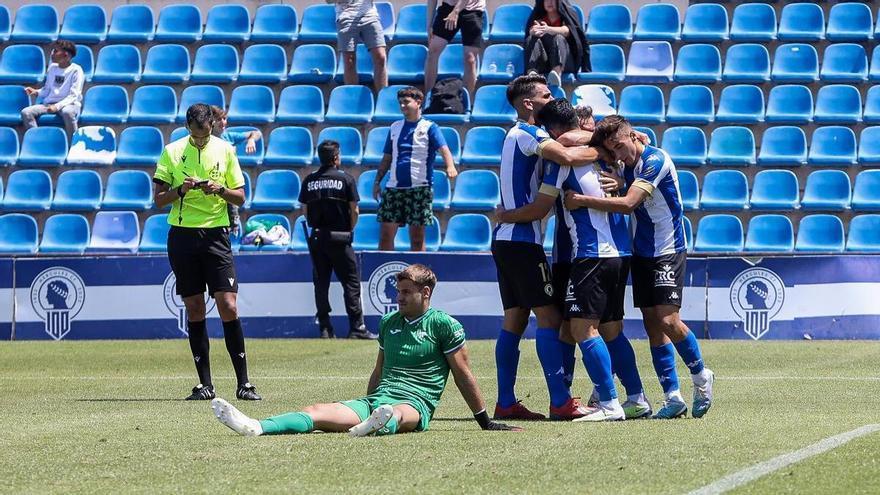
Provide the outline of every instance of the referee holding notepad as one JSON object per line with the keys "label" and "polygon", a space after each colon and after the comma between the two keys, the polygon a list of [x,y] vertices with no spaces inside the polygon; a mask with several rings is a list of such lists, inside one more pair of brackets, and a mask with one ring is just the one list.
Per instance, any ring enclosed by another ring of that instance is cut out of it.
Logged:
{"label": "referee holding notepad", "polygon": [[244,201],[244,179],[234,149],[225,141],[212,135],[212,127],[217,117],[208,105],[196,104],[187,109],[186,125],[190,135],[166,145],[160,158],[153,179],[156,184],[154,199],[157,209],[172,204],[169,216],[168,255],[172,270],[175,274],[177,295],[182,296],[187,312],[189,342],[200,382],[186,400],[209,400],[215,397],[210,371],[209,346],[206,324],[205,289],[214,298],[223,324],[226,346],[232,360],[238,384],[236,395],[240,400],[261,400],[249,382],[243,333],[237,310],[237,281],[229,237],[229,217],[227,213],[227,202],[241,206]]}

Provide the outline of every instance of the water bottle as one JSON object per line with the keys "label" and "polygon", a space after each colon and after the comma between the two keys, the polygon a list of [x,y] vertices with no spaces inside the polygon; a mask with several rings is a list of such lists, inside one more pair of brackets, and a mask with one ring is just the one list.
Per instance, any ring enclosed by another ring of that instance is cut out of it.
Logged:
{"label": "water bottle", "polygon": [[490,73],[496,73],[498,68],[496,63],[494,61],[490,63],[488,68]]}
{"label": "water bottle", "polygon": [[515,67],[512,61],[509,61],[506,66],[506,72],[509,76],[513,76],[514,75]]}

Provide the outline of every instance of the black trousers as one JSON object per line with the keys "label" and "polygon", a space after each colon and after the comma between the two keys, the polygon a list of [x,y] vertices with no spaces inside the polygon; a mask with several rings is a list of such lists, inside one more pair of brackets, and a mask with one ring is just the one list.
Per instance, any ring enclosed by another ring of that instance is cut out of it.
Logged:
{"label": "black trousers", "polygon": [[308,240],[308,245],[313,267],[313,278],[318,321],[321,328],[332,328],[330,321],[331,306],[329,300],[329,289],[331,278],[331,271],[335,273],[337,278],[342,285],[346,312],[349,319],[350,330],[356,330],[362,328],[364,324],[360,290],[360,271],[354,251],[351,244],[334,243],[314,233]]}
{"label": "black trousers", "polygon": [[526,63],[526,73],[533,70],[541,74],[545,74],[557,66],[562,66],[564,72],[577,72],[572,69],[572,61],[570,60],[570,49],[566,37],[559,35],[546,34],[540,37],[534,36],[529,36],[527,40],[525,54],[527,58]]}

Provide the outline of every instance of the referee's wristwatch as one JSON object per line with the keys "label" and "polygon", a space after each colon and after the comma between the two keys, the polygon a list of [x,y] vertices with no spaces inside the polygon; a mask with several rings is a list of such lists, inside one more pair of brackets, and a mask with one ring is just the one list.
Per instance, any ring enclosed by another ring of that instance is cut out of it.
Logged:
{"label": "referee's wristwatch", "polygon": [[221,188],[214,194],[220,196],[221,196],[226,192],[226,188],[225,186],[221,186]]}

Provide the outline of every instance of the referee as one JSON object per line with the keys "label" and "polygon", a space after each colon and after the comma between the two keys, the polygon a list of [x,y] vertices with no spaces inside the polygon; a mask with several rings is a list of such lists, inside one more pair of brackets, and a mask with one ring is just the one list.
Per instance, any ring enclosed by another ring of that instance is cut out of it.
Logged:
{"label": "referee", "polygon": [[209,400],[215,397],[211,378],[206,320],[205,288],[215,298],[218,311],[222,320],[226,346],[233,364],[238,384],[236,394],[240,400],[261,400],[253,385],[249,384],[243,332],[237,312],[237,294],[238,286],[228,232],[229,222],[227,203],[241,205],[244,201],[244,180],[234,149],[225,141],[211,134],[216,116],[207,104],[194,104],[187,110],[186,123],[190,135],[166,145],[160,158],[153,179],[156,184],[154,199],[157,208],[173,205],[167,221],[171,225],[168,237],[168,253],[170,264],[176,278],[176,291],[183,299],[187,312],[189,342],[200,382],[186,400]]}
{"label": "referee", "polygon": [[313,279],[318,322],[321,338],[335,338],[330,318],[331,308],[328,295],[332,269],[342,284],[346,310],[349,320],[348,338],[363,339],[374,339],[378,337],[365,329],[360,294],[360,273],[355,254],[352,248],[352,231],[358,220],[358,206],[359,196],[354,177],[338,168],[340,164],[339,143],[331,140],[321,142],[317,150],[321,165],[318,170],[307,176],[301,189],[299,200],[303,205],[308,225],[312,227],[311,233],[307,233],[309,250],[313,267]]}

